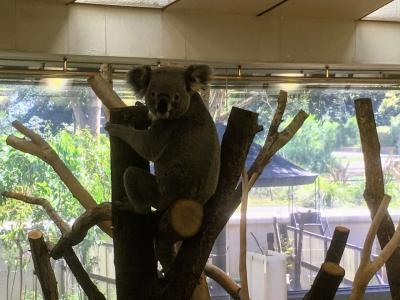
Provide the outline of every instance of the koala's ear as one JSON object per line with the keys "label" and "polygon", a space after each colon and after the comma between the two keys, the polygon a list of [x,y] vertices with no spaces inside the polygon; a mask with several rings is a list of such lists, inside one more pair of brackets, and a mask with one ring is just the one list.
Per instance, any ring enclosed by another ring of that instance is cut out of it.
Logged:
{"label": "koala's ear", "polygon": [[127,80],[129,84],[133,87],[134,91],[138,97],[143,97],[145,94],[149,83],[151,78],[151,67],[147,65],[137,67],[129,71],[127,75]]}
{"label": "koala's ear", "polygon": [[207,65],[191,65],[186,69],[185,74],[185,79],[187,87],[188,90],[192,90],[197,91],[206,87],[211,79],[212,71],[211,67]]}

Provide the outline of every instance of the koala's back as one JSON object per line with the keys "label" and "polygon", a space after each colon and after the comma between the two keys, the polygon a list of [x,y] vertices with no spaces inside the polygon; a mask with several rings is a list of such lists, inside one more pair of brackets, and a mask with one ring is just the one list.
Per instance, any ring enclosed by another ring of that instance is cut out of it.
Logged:
{"label": "koala's back", "polygon": [[198,93],[194,93],[191,98],[191,103],[189,109],[186,114],[177,120],[173,120],[172,129],[168,144],[159,160],[155,162],[155,166],[156,176],[161,193],[166,203],[162,206],[168,206],[170,202],[179,199],[186,198],[193,199],[201,203],[205,203],[214,193],[218,182],[220,162],[220,149],[216,129],[214,123],[201,98]]}

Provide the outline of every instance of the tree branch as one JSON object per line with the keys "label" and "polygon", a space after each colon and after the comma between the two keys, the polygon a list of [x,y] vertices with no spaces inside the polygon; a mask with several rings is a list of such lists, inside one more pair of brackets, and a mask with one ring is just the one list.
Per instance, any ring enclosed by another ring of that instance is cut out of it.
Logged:
{"label": "tree branch", "polygon": [[[105,300],[104,295],[100,292],[96,286],[92,281],[87,273],[84,269],[75,253],[70,245],[69,247],[63,247],[62,252],[62,257],[64,258],[73,274],[89,299],[100,300]],[[52,219],[63,234],[68,235],[71,230],[70,226],[66,223],[61,218],[51,205],[48,200],[40,198],[32,197],[27,196],[22,194],[9,192],[6,192],[2,194],[7,197],[22,201],[29,204],[39,205],[43,207],[46,211],[51,219]],[[35,268],[36,271],[36,265]]]}
{"label": "tree branch", "polygon": [[103,203],[95,207],[89,209],[78,218],[74,223],[70,231],[66,232],[54,247],[51,252],[51,256],[55,259],[61,258],[65,249],[65,248],[74,246],[80,243],[84,239],[87,234],[88,230],[97,224],[104,221],[111,221],[111,203]]}
{"label": "tree branch", "polygon": [[287,144],[301,127],[308,116],[308,114],[302,110],[298,112],[294,118],[286,128],[280,132],[277,132],[283,120],[283,115],[286,107],[287,99],[287,93],[281,90],[278,100],[277,108],[272,119],[268,134],[262,149],[253,163],[248,172],[249,178],[251,178],[251,188],[257,179],[274,154]]}
{"label": "tree branch", "polygon": [[79,260],[72,247],[64,248],[63,257],[77,281],[87,296],[89,300],[106,300],[105,296],[99,291],[97,287],[93,282]]}
{"label": "tree branch", "polygon": [[30,245],[32,256],[35,272],[39,280],[42,290],[43,296],[45,300],[58,300],[58,296],[57,283],[54,272],[51,266],[50,262],[50,258],[46,244],[44,240],[42,232],[38,230],[33,230],[28,233],[28,237]]}
{"label": "tree branch", "polygon": [[104,79],[103,78],[100,74],[96,74],[90,78],[89,77],[88,82],[92,89],[100,100],[101,100],[105,107],[109,109],[126,107],[126,105],[116,93],[112,88],[112,85]]}
{"label": "tree branch", "polygon": [[247,265],[246,261],[247,251],[247,207],[249,187],[249,183],[246,171],[243,169],[242,178],[242,188],[241,207],[240,230],[240,248],[239,267],[240,279],[241,287],[239,295],[241,300],[248,300],[250,299],[249,295],[247,275]]}
{"label": "tree branch", "polygon": [[[51,166],[73,195],[81,204],[86,209],[88,209],[97,206],[97,203],[85,188],[81,184],[64,163],[52,148],[42,137],[26,127],[18,121],[14,121],[12,124],[13,127],[26,136],[29,140],[16,137],[12,135],[7,137],[6,142],[9,146],[26,153],[36,156]],[[111,222],[104,222],[99,225],[102,230],[111,236],[112,235],[111,226]]]}
{"label": "tree branch", "polygon": [[66,233],[70,230],[70,226],[64,221],[51,205],[49,201],[43,198],[33,197],[28,196],[20,193],[6,191],[1,194],[5,197],[10,198],[24,202],[28,204],[37,205],[42,206],[50,218],[60,230],[62,233]]}
{"label": "tree branch", "polygon": [[376,272],[380,269],[393,253],[400,244],[400,227],[398,226],[395,233],[374,261],[371,261],[371,254],[373,243],[377,233],[380,224],[387,213],[387,209],[391,198],[385,194],[371,224],[365,240],[361,258],[360,265],[357,271],[353,282],[352,291],[350,298],[352,300],[359,300],[363,299],[366,287]]}
{"label": "tree branch", "polygon": [[[380,147],[371,99],[356,99],[355,104],[356,116],[359,129],[362,148],[364,159],[366,184],[365,185],[364,197],[371,214],[372,219],[378,210],[381,201],[384,197],[384,181],[380,153]],[[392,297],[394,299],[400,299],[400,273],[400,248],[397,248],[386,263],[386,269]],[[385,214],[378,228],[377,235],[381,249],[383,249],[395,233],[394,224],[389,214],[385,210]]]}
{"label": "tree branch", "polygon": [[212,264],[207,263],[205,267],[205,275],[217,282],[220,286],[224,288],[227,293],[234,299],[236,300],[240,300],[240,296],[239,295],[241,287],[234,281],[222,270],[216,266]]}

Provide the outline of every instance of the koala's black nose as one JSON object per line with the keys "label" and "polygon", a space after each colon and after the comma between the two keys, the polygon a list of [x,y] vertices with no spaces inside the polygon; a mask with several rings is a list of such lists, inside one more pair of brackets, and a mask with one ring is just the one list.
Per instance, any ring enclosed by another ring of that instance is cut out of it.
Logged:
{"label": "koala's black nose", "polygon": [[164,114],[167,113],[168,109],[169,97],[168,95],[160,94],[158,97],[158,101],[156,109],[160,114]]}

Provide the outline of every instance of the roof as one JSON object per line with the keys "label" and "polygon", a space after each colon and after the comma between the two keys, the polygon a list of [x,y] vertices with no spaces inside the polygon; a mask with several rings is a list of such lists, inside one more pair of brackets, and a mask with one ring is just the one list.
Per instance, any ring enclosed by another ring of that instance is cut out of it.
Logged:
{"label": "roof", "polygon": [[[255,184],[255,187],[267,187],[288,186],[292,186],[310,184],[314,182],[318,176],[318,174],[306,170],[283,158],[282,156],[275,154],[265,168]],[[258,144],[253,142],[250,148],[246,161],[246,168],[249,168],[256,158],[262,147]],[[217,122],[216,126],[219,138],[221,142],[226,126]]]}

